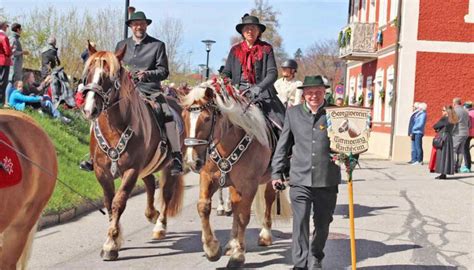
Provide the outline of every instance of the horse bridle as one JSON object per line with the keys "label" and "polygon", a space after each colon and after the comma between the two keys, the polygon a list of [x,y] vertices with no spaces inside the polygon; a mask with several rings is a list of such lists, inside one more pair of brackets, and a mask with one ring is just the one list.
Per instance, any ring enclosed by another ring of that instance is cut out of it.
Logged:
{"label": "horse bridle", "polygon": [[103,101],[101,111],[106,111],[116,103],[118,103],[120,100],[111,105],[110,104],[110,95],[113,90],[119,90],[121,86],[119,77],[112,80],[112,86],[106,91],[104,91],[103,87],[100,85],[96,83],[90,83],[84,86],[83,91],[84,95],[86,95],[88,91],[91,91],[98,95]]}
{"label": "horse bridle", "polygon": [[200,146],[205,145],[206,145],[208,149],[209,147],[214,145],[213,140],[214,140],[213,136],[216,122],[216,117],[219,110],[214,102],[209,102],[205,104],[200,106],[191,106],[185,109],[189,112],[191,112],[202,111],[208,109],[212,112],[211,121],[212,121],[211,125],[211,129],[208,137],[207,140],[206,140],[195,138],[188,137],[184,139],[184,145],[188,147]]}

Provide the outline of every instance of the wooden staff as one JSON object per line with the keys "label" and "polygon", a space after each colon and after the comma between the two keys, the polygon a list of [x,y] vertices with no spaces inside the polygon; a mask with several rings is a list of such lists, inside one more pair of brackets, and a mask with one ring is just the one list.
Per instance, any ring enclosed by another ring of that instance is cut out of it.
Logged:
{"label": "wooden staff", "polygon": [[353,168],[351,162],[353,158],[353,156],[351,152],[348,157],[348,160],[346,164],[346,169],[348,182],[347,184],[348,188],[349,202],[349,208],[350,230],[350,240],[351,254],[351,258],[352,270],[356,270],[356,248],[355,235],[354,214],[353,191],[353,187],[352,174]]}

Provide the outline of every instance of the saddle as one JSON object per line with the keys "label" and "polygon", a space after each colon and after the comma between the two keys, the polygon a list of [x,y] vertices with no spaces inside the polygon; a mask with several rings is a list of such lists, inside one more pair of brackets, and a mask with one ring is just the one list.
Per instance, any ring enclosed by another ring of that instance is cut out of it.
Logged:
{"label": "saddle", "polygon": [[[160,134],[166,137],[165,130],[165,116],[162,110],[160,105],[155,101],[153,96],[142,96],[147,105],[147,107],[151,110],[157,125],[160,130]],[[170,110],[173,116],[173,119],[176,124],[176,126],[180,135],[184,134],[184,123],[179,113],[174,106],[179,106],[177,102],[174,98],[170,97],[165,97],[169,105]]]}

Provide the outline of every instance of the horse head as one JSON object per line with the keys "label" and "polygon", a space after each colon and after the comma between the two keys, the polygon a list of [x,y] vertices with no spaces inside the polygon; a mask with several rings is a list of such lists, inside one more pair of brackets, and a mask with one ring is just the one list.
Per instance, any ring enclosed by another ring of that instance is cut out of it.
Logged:
{"label": "horse head", "polygon": [[97,118],[102,112],[107,110],[120,100],[120,86],[121,67],[120,62],[125,54],[126,48],[125,46],[117,51],[115,54],[107,51],[96,51],[89,42],[88,47],[90,56],[87,61],[83,72],[84,84],[83,94],[85,97],[85,102],[82,111],[86,119],[93,120]]}
{"label": "horse head", "polygon": [[207,150],[213,139],[213,135],[217,119],[218,110],[215,103],[215,94],[213,89],[204,86],[204,84],[191,90],[189,94],[184,97],[182,104],[184,106],[183,115],[187,137],[184,143],[187,148],[186,153],[186,162],[194,172],[199,172],[205,163],[207,158]]}

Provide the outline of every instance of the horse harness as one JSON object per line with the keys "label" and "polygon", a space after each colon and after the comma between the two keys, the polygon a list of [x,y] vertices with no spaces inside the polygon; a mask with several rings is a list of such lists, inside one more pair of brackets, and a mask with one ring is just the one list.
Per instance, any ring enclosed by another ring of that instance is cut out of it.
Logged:
{"label": "horse harness", "polygon": [[129,125],[121,135],[119,141],[115,147],[111,147],[103,135],[100,129],[98,120],[95,120],[93,124],[94,134],[96,139],[98,143],[99,148],[106,154],[108,158],[112,161],[110,171],[112,176],[116,177],[117,172],[118,168],[118,161],[121,155],[124,151],[126,149],[127,145],[133,134],[133,130]]}
{"label": "horse harness", "polygon": [[184,142],[185,146],[190,147],[203,145],[207,145],[207,153],[212,161],[215,163],[221,174],[219,181],[219,186],[224,187],[226,183],[227,179],[227,174],[232,170],[233,166],[239,161],[243,154],[247,149],[250,144],[253,140],[253,137],[248,134],[245,134],[238,144],[233,150],[229,156],[225,158],[220,154],[217,148],[217,143],[214,142],[213,136],[216,120],[216,116],[219,111],[215,103],[213,102],[209,102],[204,105],[197,107],[189,107],[186,109],[188,112],[201,111],[209,108],[212,112],[212,119],[211,130],[207,140],[205,140],[194,138],[185,138]]}

